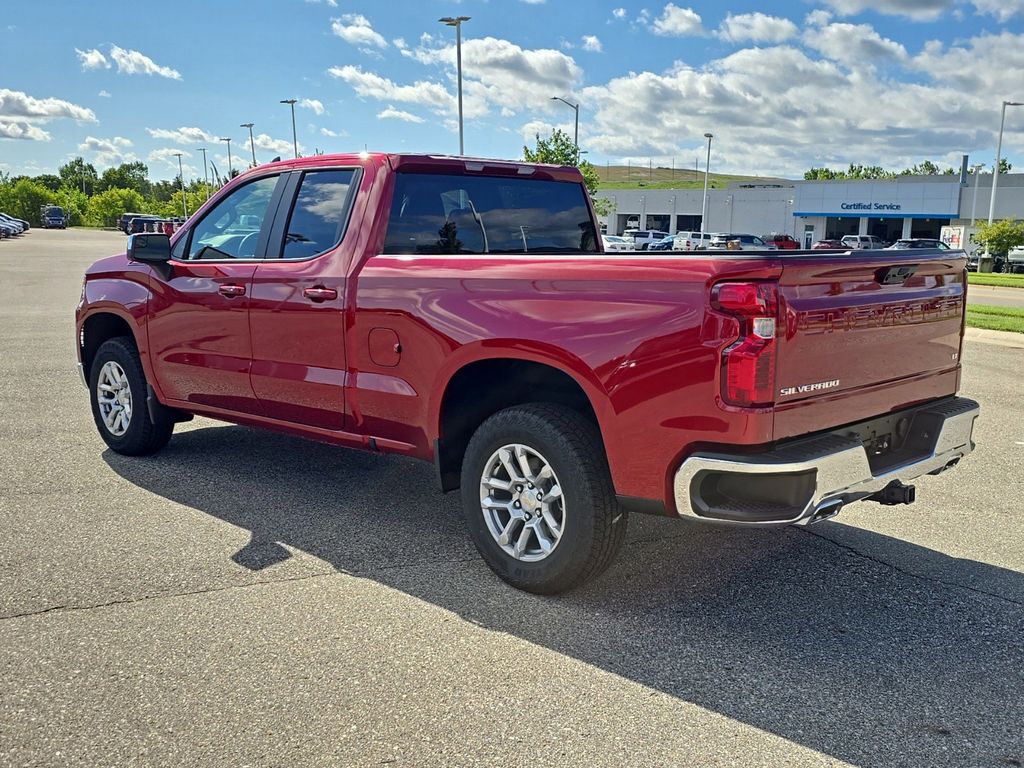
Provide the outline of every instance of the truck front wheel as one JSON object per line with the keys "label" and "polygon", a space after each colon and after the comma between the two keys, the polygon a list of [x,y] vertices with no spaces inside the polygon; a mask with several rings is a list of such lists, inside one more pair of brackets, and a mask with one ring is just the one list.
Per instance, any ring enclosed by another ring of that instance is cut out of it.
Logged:
{"label": "truck front wheel", "polygon": [[485,561],[499,577],[517,588],[543,595],[567,591],[599,575],[610,565],[623,542],[627,526],[627,513],[616,501],[599,431],[594,424],[578,413],[564,406],[540,403],[511,407],[488,418],[471,438],[462,467],[461,487],[464,511],[471,536]]}
{"label": "truck front wheel", "polygon": [[159,414],[156,423],[151,419],[147,406],[148,389],[139,355],[132,340],[126,337],[117,337],[104,342],[97,351],[93,360],[89,379],[92,410],[97,428],[102,438],[111,449],[120,454],[137,456],[151,454],[164,447],[172,435],[174,424],[164,413]]}

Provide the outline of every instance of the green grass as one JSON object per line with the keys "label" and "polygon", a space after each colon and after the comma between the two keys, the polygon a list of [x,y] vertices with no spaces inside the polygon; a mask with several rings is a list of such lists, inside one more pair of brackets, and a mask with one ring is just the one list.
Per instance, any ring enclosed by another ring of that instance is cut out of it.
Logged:
{"label": "green grass", "polygon": [[1010,308],[969,305],[967,309],[967,325],[971,327],[1001,331],[1024,333],[1024,310]]}
{"label": "green grass", "polygon": [[992,286],[1024,288],[1024,275],[1020,274],[980,273],[969,273],[968,278],[969,284]]}
{"label": "green grass", "polygon": [[[601,180],[598,188],[602,190],[625,189],[697,189],[703,187],[704,175],[702,171],[694,171],[694,169],[638,166],[599,166],[595,166]],[[711,173],[709,177],[709,187],[722,188],[733,182],[742,181],[752,181],[770,182],[774,179]]]}

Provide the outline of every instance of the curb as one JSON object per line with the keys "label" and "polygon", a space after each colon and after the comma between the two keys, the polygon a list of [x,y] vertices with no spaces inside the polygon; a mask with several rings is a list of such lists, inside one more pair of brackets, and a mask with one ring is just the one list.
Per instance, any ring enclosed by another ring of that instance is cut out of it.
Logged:
{"label": "curb", "polygon": [[1019,349],[1024,349],[1024,334],[1019,333],[982,329],[969,327],[965,329],[965,340]]}

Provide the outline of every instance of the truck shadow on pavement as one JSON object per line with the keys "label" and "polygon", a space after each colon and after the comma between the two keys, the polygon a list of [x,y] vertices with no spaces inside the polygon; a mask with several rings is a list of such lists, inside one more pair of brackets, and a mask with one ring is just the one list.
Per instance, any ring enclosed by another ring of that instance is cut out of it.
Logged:
{"label": "truck shadow on pavement", "polygon": [[480,626],[515,636],[857,766],[1024,766],[1024,575],[987,564],[954,559],[920,546],[837,523],[823,523],[813,529],[730,532],[634,514],[628,541],[615,565],[599,581],[559,598],[543,598],[517,592],[494,577],[478,557],[465,531],[457,494],[440,495],[430,465],[404,459],[359,453],[238,427],[201,427],[178,433],[158,459],[131,459],[106,451],[104,458],[114,471],[139,487],[250,531],[252,540],[232,557],[241,568],[270,573],[291,557],[288,546],[321,558],[339,571],[359,575],[449,610]]}

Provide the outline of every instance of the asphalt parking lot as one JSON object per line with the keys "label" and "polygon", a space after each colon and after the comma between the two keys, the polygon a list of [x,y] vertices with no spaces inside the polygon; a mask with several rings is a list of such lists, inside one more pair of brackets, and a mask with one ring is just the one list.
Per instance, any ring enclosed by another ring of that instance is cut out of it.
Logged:
{"label": "asphalt parking lot", "polygon": [[1024,412],[1019,381],[1024,349],[970,341],[965,352],[964,393],[982,401],[977,450],[957,471],[919,483],[917,504],[900,509],[862,503],[815,527],[738,534],[634,515],[627,545],[612,569],[594,584],[556,599],[517,593],[491,575],[464,533],[456,497],[437,494],[430,465],[342,450],[200,419],[182,427],[158,457],[132,460],[109,452],[96,434],[74,363],[73,314],[86,264],[124,245],[119,233],[34,230],[0,246],[0,765],[252,765],[1023,766],[1024,760]]}

